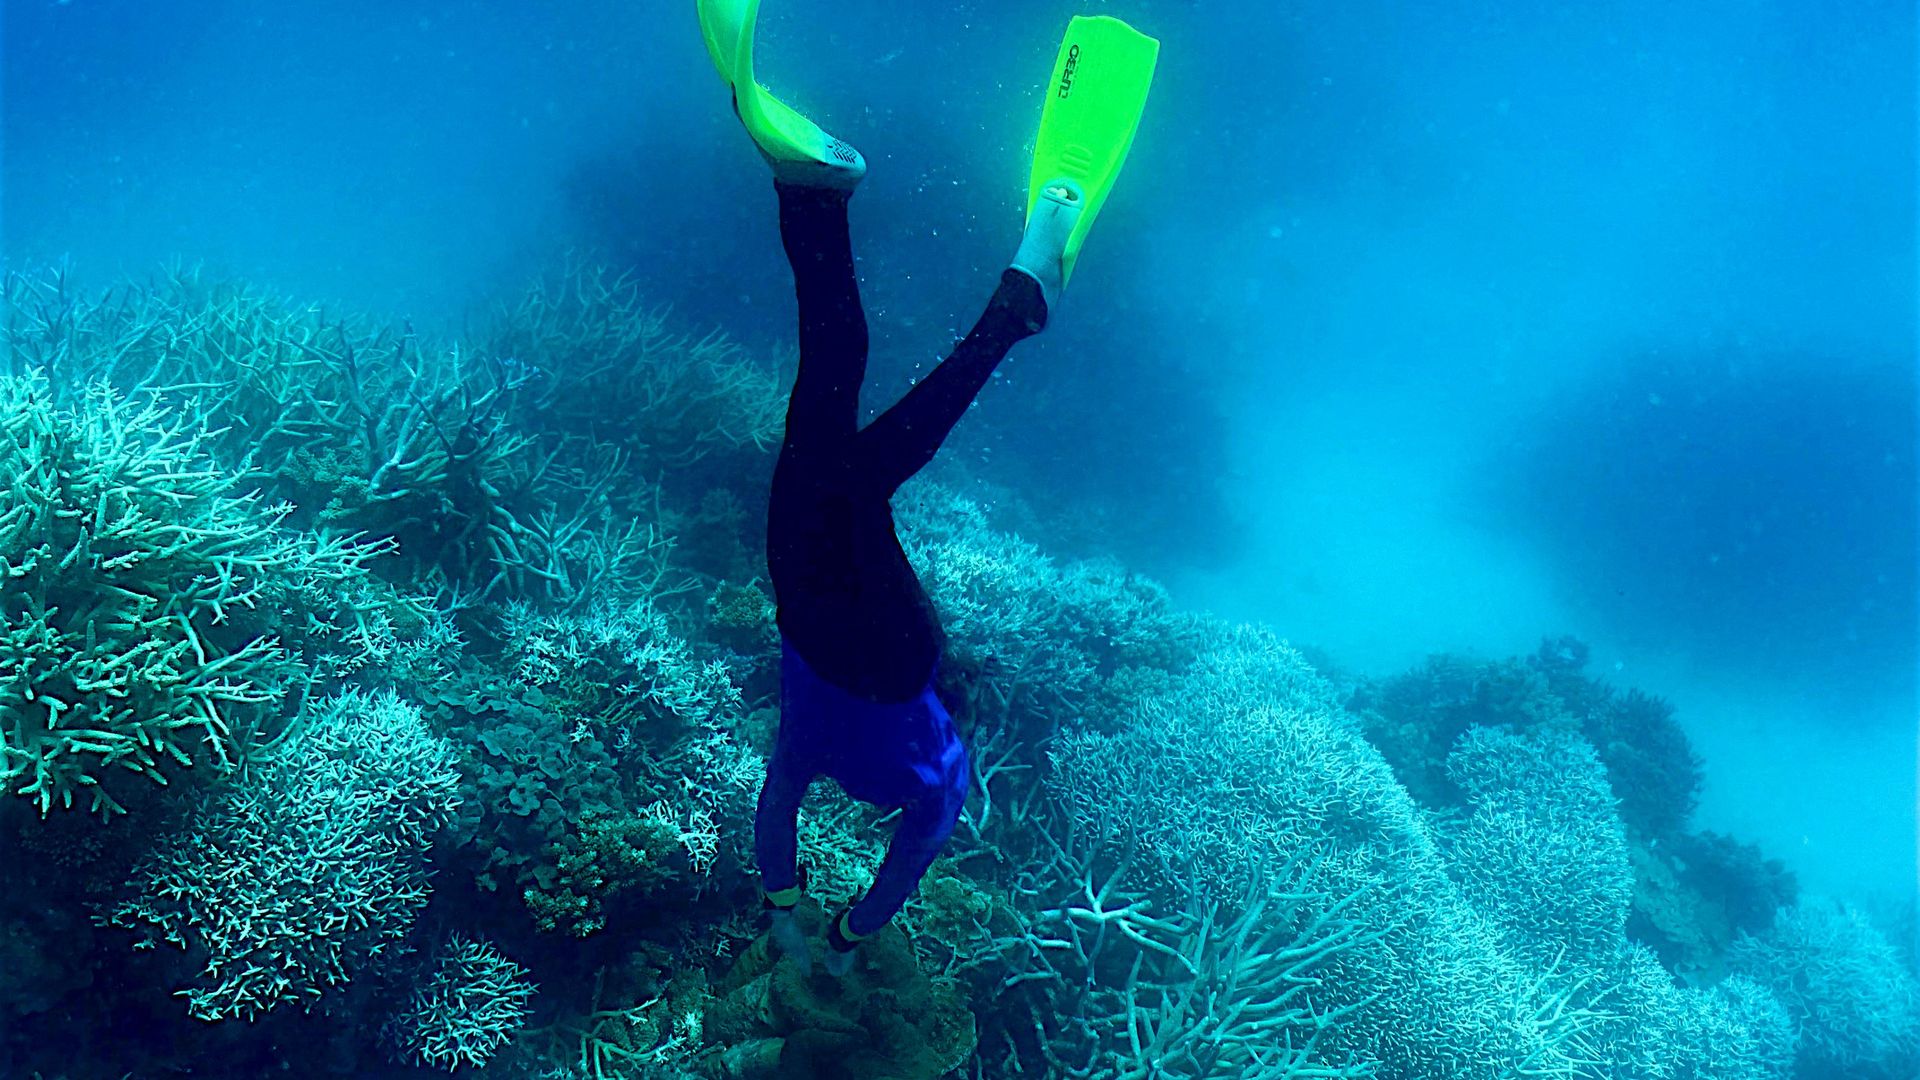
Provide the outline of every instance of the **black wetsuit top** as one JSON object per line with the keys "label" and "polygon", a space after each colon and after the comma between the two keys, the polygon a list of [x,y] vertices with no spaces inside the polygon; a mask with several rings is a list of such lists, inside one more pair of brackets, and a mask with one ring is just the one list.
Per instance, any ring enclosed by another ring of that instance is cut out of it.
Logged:
{"label": "black wetsuit top", "polygon": [[867,361],[868,333],[857,290],[848,229],[848,193],[777,185],[782,238],[795,277],[799,314],[799,369],[789,402],[786,432],[773,479],[768,520],[769,566],[782,636],[822,678],[873,702],[907,701],[924,691],[941,652],[942,634],[931,605],[896,536],[890,500],[896,490],[929,462],[1013,344],[1044,326],[1047,308],[1034,279],[1008,269],[985,313],[947,359],[863,430],[859,424],[859,395]]}

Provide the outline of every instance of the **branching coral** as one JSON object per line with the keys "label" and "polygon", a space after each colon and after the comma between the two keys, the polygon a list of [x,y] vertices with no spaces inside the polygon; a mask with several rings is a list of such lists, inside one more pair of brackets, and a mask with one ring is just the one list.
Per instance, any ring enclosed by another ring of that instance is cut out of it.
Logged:
{"label": "branching coral", "polygon": [[392,1018],[386,1030],[403,1057],[418,1064],[455,1071],[464,1064],[482,1069],[521,1028],[528,1016],[528,1002],[536,991],[523,967],[500,953],[493,945],[453,934],[441,945],[416,984],[407,1005]]}
{"label": "branching coral", "polygon": [[1471,901],[1501,928],[1513,952],[1539,966],[1568,950],[1576,970],[1589,973],[1613,956],[1621,945],[1634,885],[1625,838],[1603,768],[1591,747],[1575,734],[1551,727],[1518,735],[1505,729],[1477,727],[1463,735],[1448,762],[1448,775],[1470,798],[1474,810],[1453,839],[1450,855]]}
{"label": "branching coral", "polygon": [[531,286],[517,302],[502,309],[485,343],[487,353],[538,366],[542,376],[528,407],[561,427],[597,438],[631,441],[637,434],[645,443],[639,451],[651,465],[681,470],[716,452],[761,452],[779,442],[786,401],[773,371],[751,362],[741,348],[718,333],[698,338],[675,332],[664,311],[647,310],[634,277],[576,264]]}
{"label": "branching coral", "polygon": [[1850,905],[1810,898],[1778,912],[1771,928],[1759,935],[1742,934],[1729,952],[1732,970],[1769,989],[1778,998],[1793,1026],[1799,1052],[1798,1071],[1801,1076],[1842,1076],[1890,1080],[1914,1076],[1920,1069],[1920,986],[1893,946],[1860,910]]}
{"label": "branching coral", "polygon": [[1620,813],[1628,826],[1647,836],[1672,838],[1682,833],[1696,805],[1703,780],[1703,764],[1675,718],[1672,704],[1635,689],[1597,700],[1582,726],[1606,767],[1610,784],[1621,801]]}
{"label": "branching coral", "polygon": [[508,644],[506,655],[521,680],[546,692],[549,706],[600,729],[609,741],[622,729],[628,738],[659,748],[702,729],[708,721],[738,709],[742,701],[724,662],[698,658],[687,640],[672,631],[655,595],[624,604],[600,604],[580,614],[551,614],[516,604],[506,608],[501,635]]}
{"label": "branching coral", "polygon": [[298,523],[392,538],[417,578],[437,577],[439,590],[464,605],[497,595],[579,603],[609,578],[646,574],[664,553],[657,524],[621,493],[646,487],[629,473],[629,455],[613,444],[577,435],[540,439],[515,422],[518,405],[544,377],[537,367],[508,356],[434,345],[405,327],[378,327],[204,277],[196,269],[174,268],[156,285],[121,287],[94,298],[81,297],[63,275],[10,274],[6,279],[4,341],[15,370],[44,365],[66,387],[98,380],[194,404],[208,419],[207,449],[273,497],[299,505]]}
{"label": "branching coral", "polygon": [[[4,342],[16,374],[43,369],[61,386],[80,387],[96,381],[152,393],[173,392],[195,398],[217,422],[210,441],[224,461],[235,461],[258,455],[256,464],[281,461],[335,432],[324,410],[336,399],[311,393],[330,379],[323,342],[364,342],[372,336],[361,327],[328,317],[316,308],[266,296],[240,285],[206,280],[197,267],[174,265],[150,285],[125,283],[93,295],[83,295],[65,272],[11,273],[6,277]],[[367,368],[370,373],[386,370],[390,342]]]}
{"label": "branching coral", "polygon": [[204,966],[179,993],[197,1019],[251,1018],[288,1003],[310,1008],[328,989],[347,982],[402,940],[430,894],[427,854],[434,834],[451,818],[459,782],[450,745],[429,733],[416,709],[389,695],[346,694],[321,706],[292,740],[268,755],[247,779],[202,801],[188,830],[162,845],[135,871],[131,897],[109,911],[110,922],[140,934],[139,949],[171,943]]}
{"label": "branching coral", "polygon": [[[1311,865],[1313,890],[1297,907],[1308,921],[1330,911],[1359,929],[1319,961],[1315,1007],[1333,1018],[1319,1034],[1315,1052],[1330,1063],[1372,1065],[1381,1076],[1496,1077],[1577,1072],[1594,1059],[1594,1039],[1609,1020],[1595,976],[1563,961],[1570,942],[1560,941],[1543,957],[1519,953],[1454,879],[1430,824],[1337,703],[1337,696],[1294,652],[1261,630],[1217,628],[1210,646],[1158,697],[1141,702],[1115,734],[1072,733],[1054,741],[1048,786],[1073,831],[1111,861],[1132,858],[1139,871],[1136,896],[1087,908],[1145,914],[1144,902],[1219,903],[1223,922],[1268,866]],[[1496,761],[1483,771],[1534,791],[1553,782]],[[1116,924],[1107,940],[1138,940]]]}
{"label": "branching coral", "polygon": [[1091,1080],[1096,1077],[1274,1080],[1297,1077],[1362,1077],[1374,1075],[1369,1061],[1327,1055],[1317,1044],[1365,1000],[1328,992],[1320,967],[1342,950],[1377,941],[1384,931],[1366,929],[1345,912],[1355,897],[1336,898],[1322,891],[1309,867],[1293,864],[1250,876],[1248,892],[1227,905],[1191,896],[1185,905],[1160,913],[1150,895],[1126,887],[1127,860],[1109,865],[1092,852],[1057,846],[1045,871],[1028,876],[1020,890],[1041,904],[1016,933],[994,942],[1016,968],[1002,984],[1047,1002],[1035,1008],[1034,1045],[1053,1075]]}
{"label": "branching coral", "polygon": [[363,565],[376,549],[345,539],[313,539],[278,526],[287,511],[232,492],[232,482],[204,459],[201,427],[154,404],[124,401],[103,385],[89,389],[70,409],[56,406],[45,377],[0,378],[0,649],[0,782],[46,811],[85,798],[102,815],[123,810],[115,782],[134,774],[166,784],[168,767],[204,761],[230,769],[278,730],[281,702],[314,675],[338,674],[362,662],[386,612],[365,584]]}
{"label": "branching coral", "polygon": [[1610,1027],[1601,1046],[1611,1080],[1785,1080],[1791,1070],[1794,1049],[1792,1029],[1784,1010],[1769,990],[1737,975],[1708,990],[1678,986],[1654,954],[1643,946],[1627,945],[1616,958],[1612,1000],[1620,1011],[1619,1023]]}
{"label": "branching coral", "polygon": [[1174,888],[1203,890],[1209,895],[1230,896],[1244,893],[1253,866],[1285,862],[1305,848],[1363,842],[1375,831],[1391,834],[1404,828],[1388,804],[1398,792],[1383,761],[1370,752],[1332,701],[1331,692],[1284,642],[1257,628],[1222,628],[1214,644],[1164,696],[1140,702],[1115,734],[1086,730],[1061,734],[1052,745],[1047,784],[1078,830],[1121,847],[1137,844],[1143,871]]}
{"label": "branching coral", "polygon": [[1174,609],[1164,589],[1107,561],[1057,565],[1029,541],[989,526],[982,507],[930,482],[915,482],[895,503],[905,548],[940,613],[947,636],[950,662],[969,673],[970,714],[1016,718],[1010,738],[1029,745],[1064,727],[1101,722],[1088,714],[1102,701],[1103,680],[1126,667],[1179,668],[1191,658],[1202,621]]}
{"label": "branching coral", "polygon": [[583,1011],[563,1015],[550,1025],[528,1033],[529,1041],[545,1044],[547,1060],[561,1063],[569,1080],[691,1080],[696,1074],[689,1068],[703,1048],[706,1031],[706,1013],[712,1002],[702,974],[685,970],[659,986],[657,980],[643,980],[651,985],[645,994],[635,994],[630,971],[613,972],[603,966],[596,974],[590,999]]}

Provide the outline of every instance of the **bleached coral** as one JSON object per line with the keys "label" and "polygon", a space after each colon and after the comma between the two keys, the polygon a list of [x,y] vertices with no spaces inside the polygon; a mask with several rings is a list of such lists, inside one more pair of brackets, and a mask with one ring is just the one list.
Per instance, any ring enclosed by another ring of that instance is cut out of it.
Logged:
{"label": "bleached coral", "polygon": [[415,986],[406,1005],[387,1025],[389,1036],[408,1061],[456,1072],[463,1065],[482,1068],[522,1029],[529,1011],[528,1004],[536,989],[524,967],[505,956],[489,943],[471,940],[455,932],[444,942]]}
{"label": "bleached coral", "polygon": [[416,708],[390,695],[349,693],[324,704],[287,743],[269,754],[246,779],[201,801],[186,830],[151,853],[135,870],[130,897],[109,912],[110,922],[138,933],[140,949],[169,944],[187,952],[201,969],[179,993],[199,1019],[251,1018],[286,1004],[309,1008],[330,988],[343,985],[405,937],[431,892],[427,859],[432,839],[458,805],[459,778],[451,745],[427,731]]}
{"label": "bleached coral", "polygon": [[160,783],[195,761],[231,769],[281,727],[281,702],[310,677],[351,669],[368,650],[367,619],[379,617],[380,602],[365,585],[363,565],[376,549],[347,539],[310,537],[279,527],[289,508],[263,506],[204,456],[200,424],[150,401],[127,401],[103,384],[88,388],[63,407],[43,375],[0,378],[0,692],[0,784],[33,800],[42,813],[82,801],[102,815],[123,810],[124,779],[138,775]]}

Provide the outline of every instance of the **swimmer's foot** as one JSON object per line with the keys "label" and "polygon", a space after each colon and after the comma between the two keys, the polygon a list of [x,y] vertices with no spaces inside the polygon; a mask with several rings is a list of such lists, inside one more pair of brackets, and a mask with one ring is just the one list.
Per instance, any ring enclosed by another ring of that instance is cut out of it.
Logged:
{"label": "swimmer's foot", "polygon": [[1073,180],[1058,179],[1043,186],[1029,216],[1021,244],[1010,266],[1038,283],[1048,311],[1052,312],[1066,283],[1066,254],[1069,241],[1084,210],[1084,192]]}
{"label": "swimmer's foot", "polygon": [[734,111],[779,181],[790,185],[851,191],[866,174],[865,160],[852,145],[826,132],[795,109],[777,99],[755,80],[753,69],[754,34],[760,0],[696,0],[702,28],[713,63],[732,90]]}
{"label": "swimmer's foot", "polygon": [[[828,133],[756,86],[757,93],[746,94],[748,101],[759,100],[749,108],[762,108],[760,123],[749,121],[737,88],[735,109],[763,157],[769,164],[777,181],[790,185],[852,191],[865,176],[866,166],[863,156],[850,144]],[[784,117],[776,124],[768,124],[764,117],[784,112]]]}

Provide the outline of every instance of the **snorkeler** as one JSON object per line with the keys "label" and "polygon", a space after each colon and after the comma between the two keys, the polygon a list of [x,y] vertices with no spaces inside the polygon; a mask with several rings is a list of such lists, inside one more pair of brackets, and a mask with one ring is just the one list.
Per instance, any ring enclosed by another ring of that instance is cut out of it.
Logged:
{"label": "snorkeler", "polygon": [[773,171],[783,244],[794,275],[799,317],[799,363],[772,485],[768,518],[768,560],[782,642],[780,723],[755,821],[755,851],[776,946],[806,966],[811,954],[793,913],[803,891],[797,863],[797,817],[806,790],[818,775],[833,778],[852,798],[901,811],[888,851],[869,890],[828,924],[826,968],[837,976],[849,970],[858,941],[883,927],[909,898],[955,828],[971,781],[967,753],[933,687],[944,641],[938,619],[896,536],[890,497],[929,462],[1014,343],[1043,329],[1071,272],[1082,241],[1124,160],[1144,103],[1159,45],[1115,18],[1074,18],[1056,64],[1036,149],[1024,238],[981,318],[949,356],[885,413],[861,428],[858,401],[867,361],[868,332],[857,289],[848,225],[848,200],[867,170],[862,155],[768,93],[753,77],[752,52],[759,0],[695,0],[709,53],[733,92],[734,110]]}

